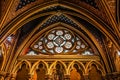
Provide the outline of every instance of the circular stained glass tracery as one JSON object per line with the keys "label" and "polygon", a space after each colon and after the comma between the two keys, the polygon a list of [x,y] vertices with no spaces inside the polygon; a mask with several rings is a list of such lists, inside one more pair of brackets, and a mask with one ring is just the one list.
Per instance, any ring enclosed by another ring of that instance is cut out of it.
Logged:
{"label": "circular stained glass tracery", "polygon": [[72,37],[74,37],[74,35],[69,31],[62,29],[56,29],[54,30],[49,32],[47,36],[49,38],[44,38],[47,39],[47,43],[46,41],[47,47],[48,52],[49,50],[55,53],[65,53],[66,49],[68,52],[68,49],[70,49],[74,46],[71,44],[74,44],[73,40],[72,42]]}
{"label": "circular stained glass tracery", "polygon": [[55,36],[54,34],[49,34],[48,37],[49,40],[53,40]]}
{"label": "circular stained glass tracery", "polygon": [[56,54],[54,53],[63,54],[71,52],[74,53],[80,51],[78,50],[85,49],[87,47],[85,43],[84,45],[84,42],[80,39],[78,35],[74,34],[70,31],[69,30],[64,28],[63,29],[59,28],[61,29],[56,28],[58,29],[54,29],[44,34],[33,46],[34,49],[41,52],[42,53],[49,53]]}

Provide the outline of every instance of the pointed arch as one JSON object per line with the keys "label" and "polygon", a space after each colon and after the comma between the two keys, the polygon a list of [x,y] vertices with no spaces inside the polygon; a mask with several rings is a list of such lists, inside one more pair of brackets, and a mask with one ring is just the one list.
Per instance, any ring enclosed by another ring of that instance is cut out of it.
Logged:
{"label": "pointed arch", "polygon": [[91,67],[94,63],[96,67],[100,72],[101,72],[103,76],[106,74],[105,70],[103,66],[100,62],[93,60],[89,62],[86,64],[85,74],[88,74],[91,69]]}
{"label": "pointed arch", "polygon": [[82,62],[75,60],[73,61],[69,64],[69,65],[67,69],[67,74],[70,74],[70,72],[73,68],[74,64],[77,63],[80,67],[84,75],[85,71],[85,66]]}
{"label": "pointed arch", "polygon": [[25,64],[28,68],[30,72],[31,67],[31,63],[30,62],[26,60],[23,60],[17,63],[12,71],[13,73],[17,73],[18,70],[21,69],[22,65]]}
{"label": "pointed arch", "polygon": [[[49,69],[48,74],[52,75],[52,73],[55,68],[58,62],[59,63],[64,67],[64,70],[68,69],[67,68],[66,64],[63,62],[59,60],[54,62],[50,65]],[[65,72],[66,74],[66,71]]]}
{"label": "pointed arch", "polygon": [[48,62],[42,61],[44,60],[40,60],[36,62],[35,62],[32,67],[30,71],[31,74],[34,74],[34,72],[38,67],[40,63],[43,63],[45,65],[47,73],[48,73],[48,69],[49,67],[47,63]]}

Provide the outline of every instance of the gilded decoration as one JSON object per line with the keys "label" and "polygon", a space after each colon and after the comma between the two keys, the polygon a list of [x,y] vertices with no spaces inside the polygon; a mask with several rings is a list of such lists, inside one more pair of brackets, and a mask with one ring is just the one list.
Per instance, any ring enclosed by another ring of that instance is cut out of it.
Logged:
{"label": "gilded decoration", "polygon": [[58,80],[120,80],[120,46],[119,23],[119,0],[62,0],[0,0],[0,8],[2,8],[0,12],[0,16],[2,16],[0,19],[0,76],[0,80]]}

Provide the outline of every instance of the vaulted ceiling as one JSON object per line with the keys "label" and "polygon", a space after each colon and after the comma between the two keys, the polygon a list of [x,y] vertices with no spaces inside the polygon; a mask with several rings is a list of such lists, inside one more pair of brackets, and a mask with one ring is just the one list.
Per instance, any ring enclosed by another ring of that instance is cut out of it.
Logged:
{"label": "vaulted ceiling", "polygon": [[[53,23],[57,23],[58,24],[54,24],[55,25],[59,24],[63,26],[67,24],[68,24],[76,29],[70,28],[70,29],[74,31],[79,31],[79,34],[83,35],[86,40],[93,46],[94,44],[98,48],[101,54],[102,58],[106,57],[102,50],[105,46],[109,45],[108,47],[111,48],[112,43],[118,50],[120,50],[120,20],[119,22],[120,17],[119,4],[120,4],[119,0],[1,0],[0,3],[0,9],[1,7],[0,16],[0,45],[1,45],[8,39],[8,43],[11,38],[9,40],[8,38],[10,36],[16,40],[15,43],[14,52],[12,49],[13,55],[15,51],[19,54],[16,55],[11,57],[17,57],[23,49],[24,48],[26,49],[29,45],[30,47],[31,42],[35,40],[37,36],[50,29],[50,28],[46,26],[53,26],[53,24]],[[105,43],[110,40],[110,45]],[[107,41],[103,43],[103,38],[105,40]],[[103,61],[107,63],[107,59]],[[30,39],[33,37],[33,40]],[[30,42],[27,41],[31,40],[30,41]],[[93,43],[93,44],[90,43],[94,42]]]}
{"label": "vaulted ceiling", "polygon": [[[119,37],[120,37],[119,32],[118,22],[119,18],[119,13],[118,9],[120,7],[116,5],[119,5],[119,0],[99,0],[101,1],[95,0],[70,0],[72,1],[66,0],[50,0],[52,1],[46,0],[10,0],[12,1],[6,0],[2,0],[0,1],[1,3],[1,25],[0,23],[1,37],[0,35],[1,40],[0,42],[1,42],[8,36],[11,31],[13,32],[11,27],[9,26],[13,25],[12,23],[16,22],[17,25],[17,22],[20,18],[21,15],[25,16],[26,13],[28,13],[26,17],[25,17],[26,19],[32,15],[40,11],[44,11],[48,9],[46,8],[54,7],[50,5],[52,4],[57,5],[67,5],[66,8],[69,7],[70,4],[72,4],[72,6],[76,7],[75,11],[78,12],[82,11],[83,8],[84,9],[84,13],[83,12],[80,14],[83,14],[89,11],[89,14],[85,14],[86,15],[95,16],[100,20],[102,21],[101,24],[106,25],[106,27],[101,27],[101,30],[106,31],[105,34],[110,33],[113,38],[117,43],[115,44],[120,44]],[[35,13],[30,14],[30,10],[31,11],[36,8],[37,9]],[[9,23],[11,25],[6,25]],[[4,34],[8,33],[7,35]],[[34,6],[37,5],[37,7]],[[39,6],[39,10],[38,8]],[[23,20],[25,20],[24,18]],[[78,9],[80,10],[77,10]]]}

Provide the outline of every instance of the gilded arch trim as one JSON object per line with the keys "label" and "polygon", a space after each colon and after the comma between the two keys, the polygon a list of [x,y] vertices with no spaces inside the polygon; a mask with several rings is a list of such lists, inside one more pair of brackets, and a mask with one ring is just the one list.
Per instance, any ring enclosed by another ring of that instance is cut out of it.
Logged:
{"label": "gilded arch trim", "polygon": [[48,74],[52,75],[53,69],[55,69],[55,67],[57,64],[58,63],[62,64],[64,68],[65,72],[65,75],[67,73],[66,69],[67,71],[67,67],[65,63],[59,60],[58,60],[54,62],[53,62],[49,68]]}
{"label": "gilded arch trim", "polygon": [[72,61],[69,65],[67,70],[67,74],[70,74],[71,69],[73,69],[73,65],[76,63],[79,63],[77,64],[81,67],[79,68],[83,68],[82,69],[83,74],[85,74],[85,65],[83,63],[76,60]]}
{"label": "gilded arch trim", "polygon": [[12,73],[17,73],[17,72],[20,68],[21,70],[22,64],[26,64],[27,67],[28,65],[29,73],[31,68],[31,63],[30,62],[26,60],[22,60],[21,62],[17,63],[15,67],[13,68]]}
{"label": "gilded arch trim", "polygon": [[104,76],[106,73],[101,63],[97,61],[94,60],[89,62],[86,64],[85,74],[89,74],[89,70],[91,70],[91,67],[94,63],[95,65],[97,68],[102,74]]}
{"label": "gilded arch trim", "polygon": [[35,69],[36,70],[40,63],[43,63],[45,65],[47,73],[48,73],[48,69],[49,67],[47,63],[48,62],[42,61],[44,60],[40,60],[35,63],[34,64],[31,69],[30,72],[32,74],[34,74]]}

